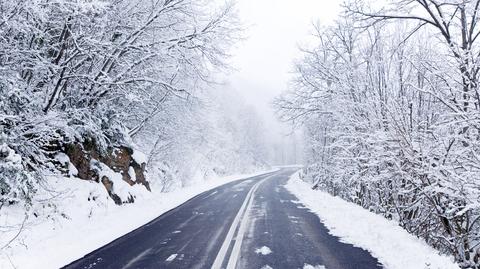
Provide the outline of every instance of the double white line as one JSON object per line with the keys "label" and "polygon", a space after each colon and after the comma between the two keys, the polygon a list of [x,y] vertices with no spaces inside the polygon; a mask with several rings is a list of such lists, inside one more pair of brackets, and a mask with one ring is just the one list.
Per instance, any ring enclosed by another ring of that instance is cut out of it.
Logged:
{"label": "double white line", "polygon": [[232,240],[238,225],[240,225],[235,239],[235,243],[231,252],[227,265],[226,269],[235,269],[238,259],[240,255],[240,248],[242,244],[243,238],[247,228],[248,220],[248,215],[251,209],[254,200],[254,196],[255,192],[262,183],[275,175],[270,175],[260,181],[253,186],[248,193],[231,226],[223,243],[211,268],[214,269],[221,269]]}

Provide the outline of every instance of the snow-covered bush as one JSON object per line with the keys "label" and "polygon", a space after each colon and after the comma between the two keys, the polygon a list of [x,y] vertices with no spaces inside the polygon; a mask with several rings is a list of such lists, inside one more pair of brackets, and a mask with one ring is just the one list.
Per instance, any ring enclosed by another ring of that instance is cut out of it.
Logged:
{"label": "snow-covered bush", "polygon": [[21,156],[17,154],[0,139],[0,210],[5,206],[16,204],[20,204],[24,206],[30,206],[32,201],[32,197],[36,190],[35,188],[36,184],[36,179],[33,173],[29,173],[22,165]]}

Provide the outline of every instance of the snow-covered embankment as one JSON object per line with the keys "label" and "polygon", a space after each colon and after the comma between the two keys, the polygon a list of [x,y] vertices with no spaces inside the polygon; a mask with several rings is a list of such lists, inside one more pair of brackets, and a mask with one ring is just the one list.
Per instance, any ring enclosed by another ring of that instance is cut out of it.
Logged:
{"label": "snow-covered embankment", "polygon": [[310,209],[312,212],[318,215],[321,221],[329,230],[332,235],[339,237],[342,242],[349,243],[368,251],[381,262],[384,267],[388,269],[459,269],[458,265],[454,263],[452,257],[444,256],[440,255],[437,251],[428,245],[422,240],[410,234],[402,228],[394,221],[390,221],[355,204],[346,201],[322,191],[312,190],[310,185],[302,181],[299,177],[299,171],[291,177],[285,187],[298,198],[300,202]]}
{"label": "snow-covered embankment", "polygon": [[[201,181],[191,186],[177,189],[168,193],[162,193],[154,188],[149,192],[139,184],[134,186],[129,190],[137,196],[135,203],[118,206],[110,199],[101,184],[75,179],[56,177],[50,178],[50,184],[56,186],[57,192],[62,194],[59,202],[55,200],[54,211],[63,216],[44,219],[43,215],[36,219],[29,218],[20,232],[18,229],[0,230],[0,247],[5,246],[0,252],[0,268],[5,269],[15,268],[20,269],[38,268],[47,269],[59,268],[118,238],[143,225],[201,193],[232,181],[269,172],[265,171],[259,173],[247,175],[235,175]],[[24,217],[23,208],[11,208],[0,216],[0,227],[8,227],[8,223],[18,223]],[[13,242],[8,242],[15,238]]]}

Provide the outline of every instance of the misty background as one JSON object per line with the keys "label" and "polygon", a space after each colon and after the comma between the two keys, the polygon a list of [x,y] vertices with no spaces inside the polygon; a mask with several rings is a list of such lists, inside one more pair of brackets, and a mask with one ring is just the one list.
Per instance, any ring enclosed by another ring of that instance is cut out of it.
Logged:
{"label": "misty background", "polygon": [[224,80],[228,90],[234,90],[239,93],[249,105],[253,106],[263,120],[270,140],[270,163],[276,165],[297,164],[302,163],[303,156],[302,135],[300,130],[295,130],[291,125],[280,122],[276,116],[272,104],[273,100],[281,93],[287,90],[292,77],[292,69],[294,61],[302,56],[299,47],[308,46],[315,23],[323,25],[331,24],[340,12],[342,0],[329,1],[307,0],[298,1],[282,0],[268,0],[264,1],[244,0],[236,3],[239,13],[239,17],[246,28],[244,32],[245,39],[239,42],[232,52],[231,64],[234,69]]}

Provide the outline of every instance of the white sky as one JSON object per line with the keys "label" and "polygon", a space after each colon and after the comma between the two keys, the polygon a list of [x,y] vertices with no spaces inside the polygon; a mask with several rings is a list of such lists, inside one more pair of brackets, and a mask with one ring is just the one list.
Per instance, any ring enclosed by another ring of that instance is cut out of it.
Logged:
{"label": "white sky", "polygon": [[309,36],[312,30],[312,23],[318,21],[323,24],[331,22],[337,15],[340,9],[341,0],[237,0],[241,20],[246,24],[248,28],[245,34],[247,39],[240,44],[234,52],[233,65],[238,71],[231,74],[227,80],[231,86],[237,91],[264,116],[266,122],[274,129],[276,128],[271,107],[272,100],[287,88],[291,75],[293,60],[299,57],[298,45],[303,43]]}

